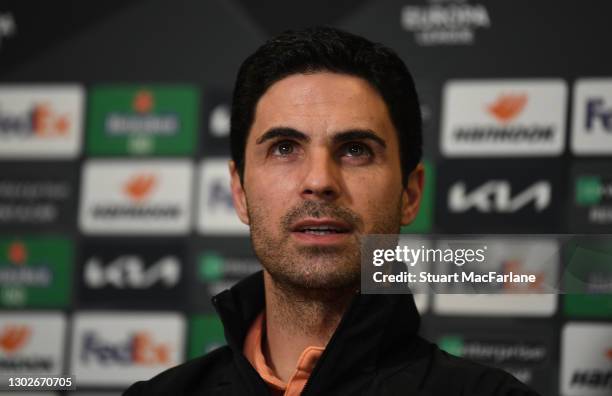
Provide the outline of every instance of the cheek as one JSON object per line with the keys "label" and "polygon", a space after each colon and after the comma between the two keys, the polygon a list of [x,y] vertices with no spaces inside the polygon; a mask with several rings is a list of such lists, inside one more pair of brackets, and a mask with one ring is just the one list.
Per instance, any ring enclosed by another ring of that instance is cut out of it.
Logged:
{"label": "cheek", "polygon": [[384,218],[392,217],[397,215],[402,191],[400,179],[395,180],[396,178],[391,175],[382,172],[372,175],[352,178],[347,183],[347,187],[351,192],[350,194],[353,208],[362,216],[365,223],[371,225],[380,221]]}
{"label": "cheek", "polygon": [[277,172],[273,171],[254,173],[250,174],[246,184],[246,194],[250,211],[256,211],[260,214],[267,216],[267,223],[275,219],[279,219],[288,210],[290,203],[294,201],[295,191],[295,178],[285,172],[284,174],[274,174]]}

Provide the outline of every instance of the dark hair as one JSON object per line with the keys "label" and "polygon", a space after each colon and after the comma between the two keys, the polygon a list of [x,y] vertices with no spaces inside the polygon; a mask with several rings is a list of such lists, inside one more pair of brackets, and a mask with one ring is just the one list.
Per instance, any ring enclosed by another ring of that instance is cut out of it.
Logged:
{"label": "dark hair", "polygon": [[396,53],[381,44],[373,43],[362,37],[329,27],[318,27],[295,31],[287,31],[269,40],[245,60],[239,70],[233,94],[230,141],[232,158],[236,164],[241,179],[243,181],[245,148],[249,131],[253,122],[257,103],[266,90],[276,82],[292,74],[326,71],[341,73],[362,78],[367,81],[379,92],[387,106],[390,116],[398,135],[403,183],[407,183],[408,175],[420,161],[422,152],[421,114],[417,95],[412,77],[406,66]]}

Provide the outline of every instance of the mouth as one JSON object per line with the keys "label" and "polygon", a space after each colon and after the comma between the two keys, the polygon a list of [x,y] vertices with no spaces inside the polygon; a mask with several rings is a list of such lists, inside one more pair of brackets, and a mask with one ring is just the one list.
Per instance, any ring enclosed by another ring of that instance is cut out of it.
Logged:
{"label": "mouth", "polygon": [[344,221],[332,219],[305,219],[295,223],[291,228],[291,232],[299,241],[309,244],[333,244],[341,242],[344,238],[352,233],[353,227]]}

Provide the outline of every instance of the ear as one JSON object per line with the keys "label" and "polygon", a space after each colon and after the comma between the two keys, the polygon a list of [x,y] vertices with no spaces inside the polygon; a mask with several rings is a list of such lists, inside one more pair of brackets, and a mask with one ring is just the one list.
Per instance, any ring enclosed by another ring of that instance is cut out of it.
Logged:
{"label": "ear", "polygon": [[401,225],[404,226],[410,224],[417,216],[422,196],[424,183],[425,173],[423,164],[419,163],[414,170],[410,173],[406,187],[404,189],[402,196],[402,208]]}
{"label": "ear", "polygon": [[231,191],[233,204],[237,214],[240,219],[244,224],[249,225],[250,223],[248,214],[246,196],[238,172],[237,167],[234,161],[230,159],[229,164],[229,169],[231,180]]}

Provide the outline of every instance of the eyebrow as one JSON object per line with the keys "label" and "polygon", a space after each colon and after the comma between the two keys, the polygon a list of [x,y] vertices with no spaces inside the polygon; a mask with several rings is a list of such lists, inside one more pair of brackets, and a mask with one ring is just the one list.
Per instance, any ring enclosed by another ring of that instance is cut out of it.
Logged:
{"label": "eyebrow", "polygon": [[[367,129],[352,129],[350,130],[342,131],[334,134],[331,141],[335,144],[339,144],[357,140],[371,140],[383,147],[386,148],[386,141],[371,130]],[[308,142],[311,140],[307,134],[289,127],[277,127],[267,131],[255,141],[257,145],[261,144],[266,141],[278,138],[292,138],[296,140]]]}
{"label": "eyebrow", "polygon": [[292,128],[284,127],[279,127],[277,128],[273,128],[267,131],[261,136],[256,140],[256,144],[261,144],[269,140],[279,138],[292,138],[296,140],[310,142],[310,137],[304,133],[299,131]]}
{"label": "eyebrow", "polygon": [[369,140],[373,141],[381,146],[381,147],[386,148],[386,144],[385,140],[372,131],[367,129],[356,129],[352,130],[348,130],[336,133],[331,140],[336,144],[338,144],[356,140]]}

